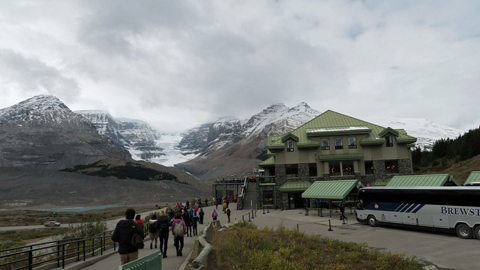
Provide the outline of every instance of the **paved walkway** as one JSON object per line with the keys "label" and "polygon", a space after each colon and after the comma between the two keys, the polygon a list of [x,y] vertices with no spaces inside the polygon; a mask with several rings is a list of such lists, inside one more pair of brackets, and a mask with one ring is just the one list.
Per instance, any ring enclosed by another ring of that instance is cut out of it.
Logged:
{"label": "paved walkway", "polygon": [[[264,215],[263,210],[257,210],[256,217],[250,219],[259,228],[270,227],[276,228],[282,225],[292,229],[298,227],[301,231],[309,233],[315,233],[319,228],[323,228],[328,232],[329,224],[329,215],[322,217],[318,217],[318,211],[310,211],[309,216],[305,216],[305,211],[301,209],[283,211],[279,210],[266,210]],[[177,257],[173,241],[173,236],[170,235],[168,243],[167,258],[162,259],[162,269],[183,269],[188,261],[190,254],[193,249],[193,245],[197,237],[184,237],[184,243],[185,245],[182,257]],[[103,259],[90,265],[86,266],[89,262],[81,262],[68,265],[64,269],[107,270],[117,270],[120,263],[120,259],[117,252],[109,251]],[[219,215],[218,220],[220,220],[222,226],[230,226],[237,220],[249,220],[249,215],[253,210],[236,210],[236,203],[230,203],[231,215],[231,221],[229,224],[226,214],[223,214],[221,206],[217,210]],[[203,208],[205,212],[204,224],[198,224],[198,233],[202,233],[205,226],[212,221],[211,215],[215,206],[209,206]],[[149,250],[150,240],[145,242],[145,248],[139,251],[139,258],[160,250],[156,249]],[[343,225],[339,218],[339,213],[333,212],[331,220],[332,229],[336,226],[349,226],[348,224]],[[346,215],[352,222],[356,219],[347,211]],[[149,213],[141,213],[144,216]]]}

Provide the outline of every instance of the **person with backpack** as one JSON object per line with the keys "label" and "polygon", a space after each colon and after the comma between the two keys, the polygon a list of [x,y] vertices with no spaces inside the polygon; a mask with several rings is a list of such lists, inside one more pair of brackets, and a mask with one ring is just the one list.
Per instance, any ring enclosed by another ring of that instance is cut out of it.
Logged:
{"label": "person with backpack", "polygon": [[132,239],[135,233],[144,239],[144,233],[140,225],[134,222],[135,213],[135,209],[127,209],[125,213],[125,220],[120,220],[117,224],[111,238],[115,242],[119,242],[119,247],[118,251],[120,255],[121,265],[123,265],[134,260],[138,259],[138,247],[132,245]]}
{"label": "person with backpack", "polygon": [[195,212],[193,217],[191,221],[193,229],[193,234],[194,236],[198,235],[197,228],[199,218]]}
{"label": "person with backpack", "polygon": [[202,208],[200,208],[199,213],[199,224],[203,224],[204,215],[205,213]]}
{"label": "person with backpack", "polygon": [[178,256],[182,256],[183,254],[182,253],[184,245],[184,236],[187,229],[185,222],[181,219],[181,215],[178,211],[174,216],[174,220],[173,220],[171,229],[174,237],[174,246],[176,247],[177,255]]}
{"label": "person with backpack", "polygon": [[150,241],[150,249],[154,249],[152,247],[154,240],[155,242],[155,249],[157,248],[157,244],[158,232],[157,228],[155,226],[156,220],[157,222],[157,218],[156,214],[153,214],[152,217],[149,222]]}
{"label": "person with backpack", "polygon": [[159,240],[160,238],[159,248],[163,255],[163,258],[167,258],[167,249],[168,245],[169,229],[171,225],[171,222],[169,217],[165,211],[166,210],[161,210],[161,211],[160,215],[155,224],[156,229],[159,233]]}
{"label": "person with backpack", "polygon": [[215,209],[214,209],[212,213],[212,217],[214,221],[217,220],[218,214]]}

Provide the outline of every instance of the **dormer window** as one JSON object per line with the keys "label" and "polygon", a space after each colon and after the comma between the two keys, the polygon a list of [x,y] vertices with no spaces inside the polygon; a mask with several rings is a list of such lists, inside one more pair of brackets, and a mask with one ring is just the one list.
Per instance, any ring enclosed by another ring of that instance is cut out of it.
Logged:
{"label": "dormer window", "polygon": [[392,135],[386,135],[385,138],[386,142],[386,146],[389,147],[393,147],[393,139]]}
{"label": "dormer window", "polygon": [[335,140],[335,149],[343,149],[343,138],[341,137],[336,137]]}
{"label": "dormer window", "polygon": [[288,140],[287,143],[287,152],[293,152],[294,150],[294,145],[293,140]]}

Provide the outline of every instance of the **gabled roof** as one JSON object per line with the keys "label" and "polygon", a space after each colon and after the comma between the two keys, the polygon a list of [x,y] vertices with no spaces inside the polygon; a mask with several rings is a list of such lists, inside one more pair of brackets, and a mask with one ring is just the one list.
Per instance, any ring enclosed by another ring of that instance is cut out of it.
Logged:
{"label": "gabled roof", "polygon": [[353,134],[368,134],[370,135],[360,141],[360,145],[381,145],[385,143],[385,139],[379,135],[383,132],[390,132],[396,136],[398,144],[408,144],[416,142],[416,138],[407,135],[405,131],[401,129],[393,129],[380,126],[364,121],[339,113],[329,110],[327,111],[287,134],[282,136],[272,136],[268,137],[268,144],[267,148],[270,150],[275,150],[284,149],[284,143],[287,138],[298,138],[297,147],[301,148],[316,147],[320,146],[320,143],[312,140],[308,137],[319,136],[327,136]]}
{"label": "gabled roof", "polygon": [[301,194],[302,198],[317,199],[327,199],[342,200],[355,188],[359,181],[357,180],[334,180],[332,181],[316,181],[306,190]]}
{"label": "gabled roof", "polygon": [[297,142],[299,141],[299,138],[295,135],[291,133],[289,133],[285,134],[283,137],[282,135],[281,142],[283,143],[289,139],[292,139]]}
{"label": "gabled roof", "polygon": [[380,136],[378,137],[383,137],[387,135],[388,133],[392,133],[393,135],[397,137],[399,136],[399,132],[389,127],[387,127],[378,134]]}
{"label": "gabled roof", "polygon": [[469,183],[476,182],[480,182],[480,171],[472,171],[471,173],[465,182],[464,185],[467,185]]}
{"label": "gabled roof", "polygon": [[433,174],[431,175],[413,175],[399,176],[395,176],[385,185],[388,187],[410,187],[431,186],[438,186],[453,185],[460,186],[450,175],[446,174]]}

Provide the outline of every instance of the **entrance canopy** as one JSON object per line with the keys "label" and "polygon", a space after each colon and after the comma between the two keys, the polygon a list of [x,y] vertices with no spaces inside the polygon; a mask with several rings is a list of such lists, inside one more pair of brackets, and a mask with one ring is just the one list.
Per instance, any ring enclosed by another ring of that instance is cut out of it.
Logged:
{"label": "entrance canopy", "polygon": [[302,198],[309,199],[323,199],[342,200],[356,187],[359,182],[358,180],[335,180],[331,181],[316,181],[302,194]]}
{"label": "entrance canopy", "polygon": [[280,187],[279,190],[281,192],[302,192],[308,189],[308,188],[313,184],[307,181],[297,182],[292,182],[294,181],[290,182],[287,182]]}
{"label": "entrance canopy", "polygon": [[399,176],[395,176],[387,183],[386,187],[407,187],[436,186],[460,186],[450,175],[446,174],[433,174],[431,175],[413,175]]}

